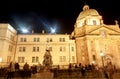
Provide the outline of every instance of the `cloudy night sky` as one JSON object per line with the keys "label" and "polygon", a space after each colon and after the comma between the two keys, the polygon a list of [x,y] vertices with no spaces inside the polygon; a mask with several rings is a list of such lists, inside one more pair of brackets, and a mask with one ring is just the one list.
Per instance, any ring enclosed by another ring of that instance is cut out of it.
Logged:
{"label": "cloudy night sky", "polygon": [[7,0],[1,0],[0,5],[0,22],[3,23],[7,23],[11,24],[20,34],[22,28],[27,29],[30,31],[33,30],[37,33],[39,33],[43,30],[44,30],[48,33],[49,33],[51,28],[55,28],[56,29],[56,33],[69,33],[69,34],[73,31],[74,27],[74,24],[79,14],[82,10],[83,6],[86,4],[90,6],[90,8],[96,9],[101,16],[103,16],[104,23],[109,25],[110,24],[115,24],[114,20],[118,20],[120,23],[120,9],[119,7],[120,5],[118,1],[120,0]]}

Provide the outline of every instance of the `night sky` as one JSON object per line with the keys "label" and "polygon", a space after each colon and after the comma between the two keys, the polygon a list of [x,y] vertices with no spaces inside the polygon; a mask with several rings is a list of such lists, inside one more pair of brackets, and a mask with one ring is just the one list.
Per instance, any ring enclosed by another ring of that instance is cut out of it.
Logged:
{"label": "night sky", "polygon": [[75,23],[77,18],[79,14],[82,10],[83,6],[86,4],[90,6],[90,8],[96,9],[97,10],[99,14],[103,16],[104,23],[109,25],[110,24],[115,24],[114,20],[118,20],[120,23],[120,5],[119,0],[7,0],[0,0],[3,2],[0,2],[0,22],[3,23],[8,23],[12,25],[18,32],[18,33],[22,33],[21,30],[22,28],[27,29],[30,31],[33,30],[36,32],[34,33],[39,33],[43,30],[45,30],[45,32],[50,33],[50,29],[52,28],[56,28],[56,33],[66,33],[70,34],[74,29],[74,23]]}

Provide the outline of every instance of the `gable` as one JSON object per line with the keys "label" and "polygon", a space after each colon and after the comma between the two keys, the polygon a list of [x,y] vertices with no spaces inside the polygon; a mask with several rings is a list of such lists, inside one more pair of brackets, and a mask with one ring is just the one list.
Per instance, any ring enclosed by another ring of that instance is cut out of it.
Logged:
{"label": "gable", "polygon": [[[86,34],[100,34],[101,32],[106,32],[107,34],[110,34],[110,35],[116,35],[117,34],[117,35],[120,35],[120,29],[118,29],[118,27],[114,26],[113,27],[110,26],[110,27],[109,26],[98,26],[98,27],[96,27],[89,30],[86,30]],[[113,27],[114,27],[114,28]],[[116,27],[116,28],[115,27]]]}

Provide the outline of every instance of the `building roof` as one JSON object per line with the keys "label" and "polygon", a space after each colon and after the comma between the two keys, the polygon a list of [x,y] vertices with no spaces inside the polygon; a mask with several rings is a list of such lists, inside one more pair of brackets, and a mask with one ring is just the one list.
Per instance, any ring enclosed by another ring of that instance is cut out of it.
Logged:
{"label": "building roof", "polygon": [[80,13],[77,19],[78,20],[79,20],[87,16],[99,16],[99,12],[98,14],[97,10],[93,9],[91,9],[90,10],[89,5],[84,5],[83,7],[83,11],[81,12]]}

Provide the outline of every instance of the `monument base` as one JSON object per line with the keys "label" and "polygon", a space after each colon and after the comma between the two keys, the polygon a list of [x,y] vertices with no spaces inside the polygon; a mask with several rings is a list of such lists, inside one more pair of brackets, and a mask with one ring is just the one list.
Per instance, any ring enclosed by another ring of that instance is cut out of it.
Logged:
{"label": "monument base", "polygon": [[45,71],[35,74],[34,78],[37,79],[53,79],[53,75],[55,75],[51,72],[47,71],[46,72]]}

